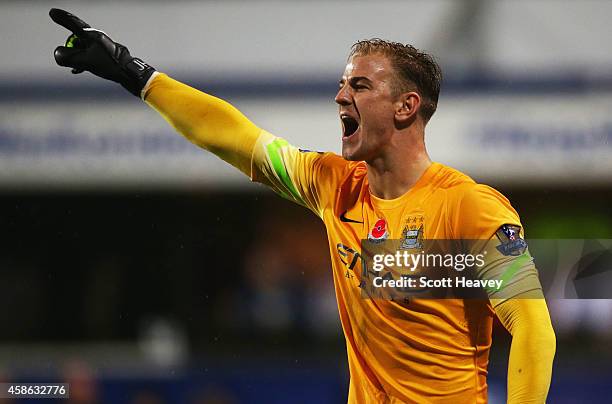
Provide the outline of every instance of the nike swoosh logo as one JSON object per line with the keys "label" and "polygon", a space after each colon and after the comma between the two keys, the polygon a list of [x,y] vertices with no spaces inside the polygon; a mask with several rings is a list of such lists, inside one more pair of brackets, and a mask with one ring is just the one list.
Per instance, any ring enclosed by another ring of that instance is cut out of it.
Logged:
{"label": "nike swoosh logo", "polygon": [[342,222],[351,223],[356,223],[363,224],[363,222],[362,221],[358,221],[351,219],[348,218],[344,215],[348,212],[346,211],[340,215],[340,219]]}

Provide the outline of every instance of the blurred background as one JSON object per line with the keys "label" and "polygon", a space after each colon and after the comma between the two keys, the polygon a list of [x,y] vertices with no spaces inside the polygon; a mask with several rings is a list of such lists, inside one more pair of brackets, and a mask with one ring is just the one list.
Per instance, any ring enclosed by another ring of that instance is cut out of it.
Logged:
{"label": "blurred background", "polygon": [[[359,39],[378,37],[413,44],[436,55],[445,75],[438,111],[428,126],[426,138],[432,159],[455,167],[504,192],[521,215],[528,238],[612,238],[612,26],[612,1],[505,0],[353,1],[64,1],[18,1],[0,2],[0,304],[4,321],[0,333],[0,381],[64,381],[71,384],[71,403],[200,403],[346,403],[348,380],[344,343],[337,313],[324,228],[312,214],[281,199],[181,138],[153,111],[118,86],[85,74],[74,76],[54,63],[51,51],[69,35],[48,18],[49,7],[66,8],[129,47],[130,52],[176,78],[232,102],[261,127],[307,149],[340,151],[341,131],[333,98],[351,45]],[[612,394],[612,300],[570,300],[549,301],[559,343],[549,403],[604,403]],[[496,324],[489,379],[491,403],[504,403],[509,336]]]}

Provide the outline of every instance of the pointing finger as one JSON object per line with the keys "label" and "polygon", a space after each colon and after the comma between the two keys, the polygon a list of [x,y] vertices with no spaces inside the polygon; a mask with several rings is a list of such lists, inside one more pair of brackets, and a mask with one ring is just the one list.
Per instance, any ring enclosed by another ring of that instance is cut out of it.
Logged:
{"label": "pointing finger", "polygon": [[52,20],[56,23],[64,27],[72,32],[77,35],[83,34],[83,28],[90,28],[90,25],[86,23],[74,15],[64,10],[52,8],[49,13]]}

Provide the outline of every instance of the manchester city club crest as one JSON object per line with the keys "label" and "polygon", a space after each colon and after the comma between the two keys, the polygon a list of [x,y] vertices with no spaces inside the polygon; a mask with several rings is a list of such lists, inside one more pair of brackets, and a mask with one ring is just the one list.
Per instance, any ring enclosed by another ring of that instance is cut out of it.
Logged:
{"label": "manchester city club crest", "polygon": [[401,237],[401,243],[398,249],[419,249],[423,248],[423,224],[424,220],[422,216],[417,216],[413,217],[408,217]]}
{"label": "manchester city club crest", "polygon": [[383,241],[389,237],[389,234],[387,230],[387,222],[383,219],[379,219],[374,225],[368,235],[368,240],[375,243],[378,243]]}
{"label": "manchester city club crest", "polygon": [[419,228],[415,228],[411,229],[407,227],[403,229],[402,239],[399,249],[419,249],[423,248],[423,224]]}

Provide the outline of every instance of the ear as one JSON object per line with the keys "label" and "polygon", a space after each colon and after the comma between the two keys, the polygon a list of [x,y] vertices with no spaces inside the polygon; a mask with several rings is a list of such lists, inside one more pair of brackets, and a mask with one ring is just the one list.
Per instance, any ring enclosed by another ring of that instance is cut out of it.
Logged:
{"label": "ear", "polygon": [[421,98],[419,94],[415,92],[407,92],[399,95],[396,105],[395,118],[398,122],[403,123],[407,123],[411,121],[415,118],[420,107],[421,102]]}

